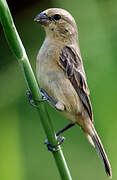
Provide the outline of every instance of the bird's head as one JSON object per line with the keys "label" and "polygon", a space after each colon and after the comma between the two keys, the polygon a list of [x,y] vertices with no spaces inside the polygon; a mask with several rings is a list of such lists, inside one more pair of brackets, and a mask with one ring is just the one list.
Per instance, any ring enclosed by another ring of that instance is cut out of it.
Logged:
{"label": "bird's head", "polygon": [[42,12],[35,17],[34,21],[35,21],[39,23],[43,26],[44,26],[46,33],[47,37],[53,38],[56,39],[63,41],[71,41],[75,40],[76,41],[78,40],[78,36],[77,27],[74,19],[70,13],[65,10],[58,8],[51,8]]}

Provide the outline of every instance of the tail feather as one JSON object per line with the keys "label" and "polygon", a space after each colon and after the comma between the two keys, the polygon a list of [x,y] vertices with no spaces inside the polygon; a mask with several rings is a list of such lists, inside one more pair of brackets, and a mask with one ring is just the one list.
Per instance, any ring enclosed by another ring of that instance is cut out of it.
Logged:
{"label": "tail feather", "polygon": [[104,165],[105,170],[107,174],[109,177],[110,178],[112,178],[112,173],[110,164],[104,149],[100,139],[96,131],[94,130],[93,129],[94,133],[94,136],[93,134],[92,139],[99,154],[102,161]]}

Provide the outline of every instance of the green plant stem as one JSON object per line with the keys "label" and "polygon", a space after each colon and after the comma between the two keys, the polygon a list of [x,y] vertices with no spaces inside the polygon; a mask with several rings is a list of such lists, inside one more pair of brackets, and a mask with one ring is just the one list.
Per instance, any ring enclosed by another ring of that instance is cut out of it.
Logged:
{"label": "green plant stem", "polygon": [[59,145],[59,147],[53,146],[58,143],[57,142],[56,136],[50,119],[47,111],[45,107],[46,103],[37,103],[35,100],[41,98],[41,96],[38,85],[31,67],[26,53],[20,38],[15,27],[10,11],[7,4],[6,0],[0,0],[0,20],[3,27],[4,32],[7,40],[8,40],[9,45],[16,56],[18,60],[22,70],[23,70],[24,76],[26,80],[28,88],[31,90],[34,101],[35,101],[35,104],[39,105],[39,108],[37,108],[39,113],[40,119],[42,124],[48,140],[55,149],[59,151],[55,152],[53,152],[53,155],[55,159],[60,175],[62,180],[72,180],[71,176],[66,163],[65,160],[63,153]]}

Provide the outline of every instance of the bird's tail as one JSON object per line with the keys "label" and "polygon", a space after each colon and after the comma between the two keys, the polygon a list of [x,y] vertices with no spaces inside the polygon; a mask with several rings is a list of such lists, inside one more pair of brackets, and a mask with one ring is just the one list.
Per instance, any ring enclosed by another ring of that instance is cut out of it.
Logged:
{"label": "bird's tail", "polygon": [[100,139],[95,129],[94,130],[94,126],[92,129],[93,131],[93,135],[91,136],[88,135],[88,136],[85,134],[90,143],[96,148],[102,161],[106,172],[109,178],[112,178],[112,173],[110,164],[104,149]]}

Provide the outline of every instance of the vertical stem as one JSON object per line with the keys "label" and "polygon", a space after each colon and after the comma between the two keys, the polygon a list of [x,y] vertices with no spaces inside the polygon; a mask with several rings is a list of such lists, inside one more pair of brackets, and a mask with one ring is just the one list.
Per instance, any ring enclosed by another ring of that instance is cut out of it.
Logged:
{"label": "vertical stem", "polygon": [[[28,88],[31,90],[32,94],[34,100],[41,98],[41,94],[40,94],[38,85],[33,72],[26,53],[23,45],[16,29],[14,23],[9,9],[7,4],[6,0],[0,0],[0,20],[3,27],[4,32],[9,45],[16,56],[19,62],[20,66],[22,70],[27,83]],[[37,109],[39,113],[40,119],[43,126],[44,130],[49,142],[54,146],[57,142],[56,136],[50,119],[47,111],[43,103],[38,104],[35,100],[35,104],[39,105],[39,109],[38,107]],[[61,146],[57,147],[55,145],[55,149],[59,151],[55,152],[53,152],[53,155],[60,174],[62,180],[72,180],[71,176],[66,163],[63,153],[60,147]],[[46,101],[45,104],[46,106]]]}

